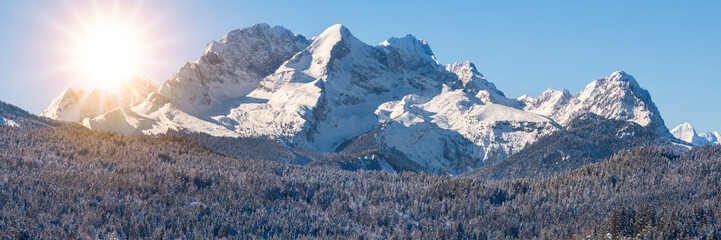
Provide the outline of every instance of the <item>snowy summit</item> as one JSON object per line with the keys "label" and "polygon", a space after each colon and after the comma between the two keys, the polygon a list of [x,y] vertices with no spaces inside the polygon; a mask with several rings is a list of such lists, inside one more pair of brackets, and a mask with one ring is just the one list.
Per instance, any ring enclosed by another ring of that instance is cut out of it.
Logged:
{"label": "snowy summit", "polygon": [[691,144],[695,146],[710,144],[721,144],[721,135],[717,131],[698,134],[690,123],[685,122],[671,130],[673,136],[683,141]]}

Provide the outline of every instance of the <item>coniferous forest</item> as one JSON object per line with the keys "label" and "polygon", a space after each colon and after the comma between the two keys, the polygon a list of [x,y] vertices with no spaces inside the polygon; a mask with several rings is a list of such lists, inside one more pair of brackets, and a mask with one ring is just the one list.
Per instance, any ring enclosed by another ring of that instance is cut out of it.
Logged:
{"label": "coniferous forest", "polygon": [[[643,147],[622,151],[603,161],[546,177],[484,180],[467,176],[453,177],[411,172],[392,173],[385,171],[348,171],[320,166],[304,166],[257,160],[247,160],[220,153],[181,136],[144,137],[94,131],[68,126],[35,129],[0,126],[0,201],[0,237],[14,239],[134,239],[279,238],[416,239],[714,239],[721,237],[721,199],[719,195],[721,176],[721,145],[697,147],[682,153],[661,147]],[[274,148],[263,149],[270,155]]]}

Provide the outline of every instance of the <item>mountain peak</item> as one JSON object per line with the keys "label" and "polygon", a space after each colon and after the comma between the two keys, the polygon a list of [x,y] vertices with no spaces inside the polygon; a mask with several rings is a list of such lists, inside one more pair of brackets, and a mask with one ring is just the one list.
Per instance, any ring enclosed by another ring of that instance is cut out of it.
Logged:
{"label": "mountain peak", "polygon": [[350,37],[354,37],[348,28],[343,25],[338,23],[333,25],[329,27],[320,34],[317,38],[320,39],[336,39],[339,41]]}
{"label": "mountain peak", "polygon": [[402,71],[403,69],[408,70],[412,69],[422,71],[428,73],[437,73],[442,70],[442,66],[437,60],[433,52],[427,42],[412,35],[408,34],[401,38],[395,37],[389,38],[377,46],[376,47],[384,52],[388,60],[388,66],[396,70]]}
{"label": "mountain peak", "polygon": [[373,47],[366,44],[354,37],[348,28],[340,24],[336,24],[329,27],[319,35],[313,38],[309,46],[296,55],[284,66],[293,69],[305,71],[305,73],[314,78],[327,74],[328,71],[334,67],[334,61],[345,57],[350,54],[362,54]]}
{"label": "mountain peak", "polygon": [[410,34],[406,34],[406,35],[400,38],[392,37],[379,44],[381,46],[395,46],[396,48],[400,48],[412,50],[417,54],[433,56],[434,54],[427,42],[424,40],[416,38],[415,36]]}
{"label": "mountain peak", "polygon": [[446,69],[451,72],[465,72],[469,74],[473,74],[481,76],[483,75],[478,71],[476,67],[473,63],[469,61],[464,61],[466,62],[455,62],[451,64],[446,65]]}
{"label": "mountain peak", "polygon": [[557,90],[556,90],[552,88],[549,88],[541,94],[537,99],[542,102],[546,102],[550,100],[557,104],[565,104],[572,96],[569,91],[565,89]]}
{"label": "mountain peak", "polygon": [[694,129],[692,125],[688,122],[685,122],[681,124],[677,127],[681,127],[689,129]]}
{"label": "mountain peak", "polygon": [[619,70],[614,72],[610,75],[613,76],[630,76],[630,75],[626,73],[626,72],[622,70]]}
{"label": "mountain peak", "polygon": [[243,31],[256,30],[261,30],[259,31],[270,29],[271,27],[269,24],[265,23],[258,23],[249,27],[241,28],[230,31],[227,35],[234,35]]}
{"label": "mountain peak", "polygon": [[[271,27],[267,24],[257,24],[250,27],[234,30],[228,33],[219,41],[211,41],[201,56],[193,63],[188,63],[179,69],[170,80],[165,82],[158,93],[178,108],[193,115],[202,114],[226,108],[225,104],[229,100],[245,96],[258,87],[258,83],[264,78],[276,71],[278,67],[297,53],[306,48],[310,43],[306,38],[280,26]],[[161,106],[155,106],[150,109],[157,109]]]}
{"label": "mountain peak", "polygon": [[549,88],[542,93],[539,97],[540,99],[540,96],[552,95],[557,94],[562,95],[566,95],[570,97],[571,97],[571,95],[569,91],[564,88],[557,90],[554,89],[549,87]]}
{"label": "mountain peak", "polygon": [[713,144],[721,144],[721,134],[718,133],[718,131],[714,131],[712,132],[708,132],[699,134],[698,136],[703,139],[707,142]]}
{"label": "mountain peak", "polygon": [[272,27],[266,23],[259,23],[252,26],[240,29],[236,29],[231,31],[224,35],[219,42],[234,42],[243,40],[247,35],[270,34],[274,34],[278,35],[285,34],[295,35],[291,31],[281,26],[276,26]]}
{"label": "mountain peak", "polygon": [[697,134],[693,126],[689,122],[684,122],[670,131],[673,136],[681,140],[696,146],[708,144],[717,144],[721,143],[720,135],[716,132],[705,133]]}
{"label": "mountain peak", "polygon": [[648,91],[640,87],[634,77],[623,71],[617,71],[608,76],[593,81],[570,99],[566,105],[549,115],[558,122],[565,125],[568,121],[581,114],[589,112],[610,119],[632,121],[642,126],[654,129],[654,132],[660,136],[671,137],[658,110],[652,100]]}
{"label": "mountain peak", "polygon": [[[690,138],[694,136],[697,134],[694,127],[688,122],[684,122],[671,130],[671,133],[678,138],[685,141],[688,140],[687,142],[691,142]],[[688,138],[687,136],[686,138],[685,134],[689,134]]]}
{"label": "mountain peak", "polygon": [[275,42],[285,42],[291,39],[296,42],[296,47],[301,49],[306,47],[308,43],[307,39],[301,35],[295,34],[291,31],[281,26],[275,26],[271,27],[268,23],[260,23],[249,27],[233,30],[227,33],[218,41],[212,41],[208,43],[203,54],[206,60],[217,63],[222,57],[218,59],[217,55],[222,55],[227,52],[237,52],[239,48],[242,51],[249,46],[258,45],[258,41],[270,42],[265,45],[271,45]]}
{"label": "mountain peak", "polygon": [[566,89],[556,90],[552,88],[549,88],[541,94],[536,98],[528,97],[530,96],[525,95],[518,99],[526,104],[523,110],[547,116],[549,116],[556,112],[568,103],[572,96]]}
{"label": "mountain peak", "polygon": [[256,28],[265,29],[270,28],[270,25],[267,23],[257,23],[250,27],[252,28]]}
{"label": "mountain peak", "polygon": [[344,46],[340,47],[350,50],[350,45],[357,45],[356,43],[360,43],[359,45],[365,45],[359,40],[353,36],[349,29],[341,24],[334,24],[326,29],[318,36],[313,38],[310,48],[312,52],[321,52],[330,53],[334,49],[336,45],[342,44]]}
{"label": "mountain peak", "polygon": [[605,83],[622,83],[618,86],[622,87],[625,87],[640,88],[639,84],[633,76],[621,70],[614,72],[610,75],[607,77],[599,79],[600,82]]}
{"label": "mountain peak", "polygon": [[[447,64],[445,67],[446,71],[452,72],[458,76],[458,79],[462,81],[465,86],[472,82],[476,81],[480,81],[484,83],[487,82],[483,75],[479,72],[474,64],[469,61],[463,62],[456,62],[451,64]],[[495,89],[495,85],[491,83],[486,83],[490,85],[489,88]]]}

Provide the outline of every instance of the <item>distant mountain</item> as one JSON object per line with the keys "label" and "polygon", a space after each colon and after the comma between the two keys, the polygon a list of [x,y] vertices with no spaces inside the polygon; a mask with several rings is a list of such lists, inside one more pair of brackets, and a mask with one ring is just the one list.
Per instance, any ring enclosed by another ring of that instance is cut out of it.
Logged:
{"label": "distant mountain", "polygon": [[120,88],[113,92],[102,90],[94,90],[86,91],[78,89],[67,89],[54,99],[50,106],[45,109],[40,115],[41,116],[64,121],[80,122],[87,118],[93,118],[119,107],[125,107],[134,105],[146,99],[150,93],[158,89],[148,78],[138,76],[129,79],[121,84]]}
{"label": "distant mountain", "polygon": [[[471,169],[498,162],[544,136],[562,129],[572,118],[587,113],[595,113],[605,118],[634,122],[644,127],[649,126],[659,135],[670,135],[647,91],[641,88],[632,76],[620,71],[595,81],[573,97],[567,90],[557,91],[550,89],[537,98],[526,97],[509,99],[479,72],[474,64],[467,62],[442,65],[436,58],[427,42],[412,35],[391,38],[375,46],[364,43],[351,34],[350,30],[339,24],[330,27],[318,36],[308,39],[282,27],[258,24],[248,28],[231,31],[220,40],[210,42],[199,59],[184,66],[158,89],[149,93],[139,101],[122,102],[111,106],[82,104],[79,97],[67,92],[59,97],[43,115],[55,119],[78,121],[88,128],[132,134],[164,134],[170,131],[198,132],[220,137],[264,138],[278,140],[289,147],[322,153],[343,151],[345,145],[364,135],[365,142],[373,142],[372,148],[379,158],[368,155],[360,156],[386,160],[395,170],[410,169],[440,174],[458,174]],[[368,148],[339,156],[357,156]],[[147,88],[140,87],[143,94]]]}
{"label": "distant mountain", "polygon": [[721,135],[718,131],[714,131],[712,132],[708,132],[699,134],[699,136],[707,141],[712,144],[721,144]]}
{"label": "distant mountain", "polygon": [[685,122],[671,130],[671,134],[677,138],[693,145],[698,146],[708,144],[721,144],[721,135],[717,131],[698,134],[690,123]]}
{"label": "distant mountain", "polygon": [[536,99],[526,97],[522,99],[528,103],[525,110],[542,114],[550,117],[557,122],[564,125],[579,115],[586,113],[592,113],[608,119],[614,119],[634,122],[644,127],[648,126],[656,132],[656,134],[670,136],[663,120],[648,91],[642,88],[632,76],[622,71],[617,71],[606,77],[593,81],[572,97],[565,90],[557,91],[549,89]]}

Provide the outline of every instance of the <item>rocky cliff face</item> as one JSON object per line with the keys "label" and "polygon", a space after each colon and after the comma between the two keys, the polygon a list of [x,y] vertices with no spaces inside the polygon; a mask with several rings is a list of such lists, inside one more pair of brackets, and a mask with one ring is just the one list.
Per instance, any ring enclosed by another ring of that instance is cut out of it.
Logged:
{"label": "rocky cliff face", "polygon": [[225,111],[238,98],[242,97],[257,88],[260,81],[267,76],[273,73],[278,67],[295,54],[306,47],[310,43],[303,36],[294,34],[288,30],[278,26],[272,27],[266,24],[258,24],[251,27],[229,32],[220,40],[210,42],[199,59],[193,63],[187,63],[175,74],[161,86],[158,94],[179,109],[194,115],[212,114],[214,110]]}

